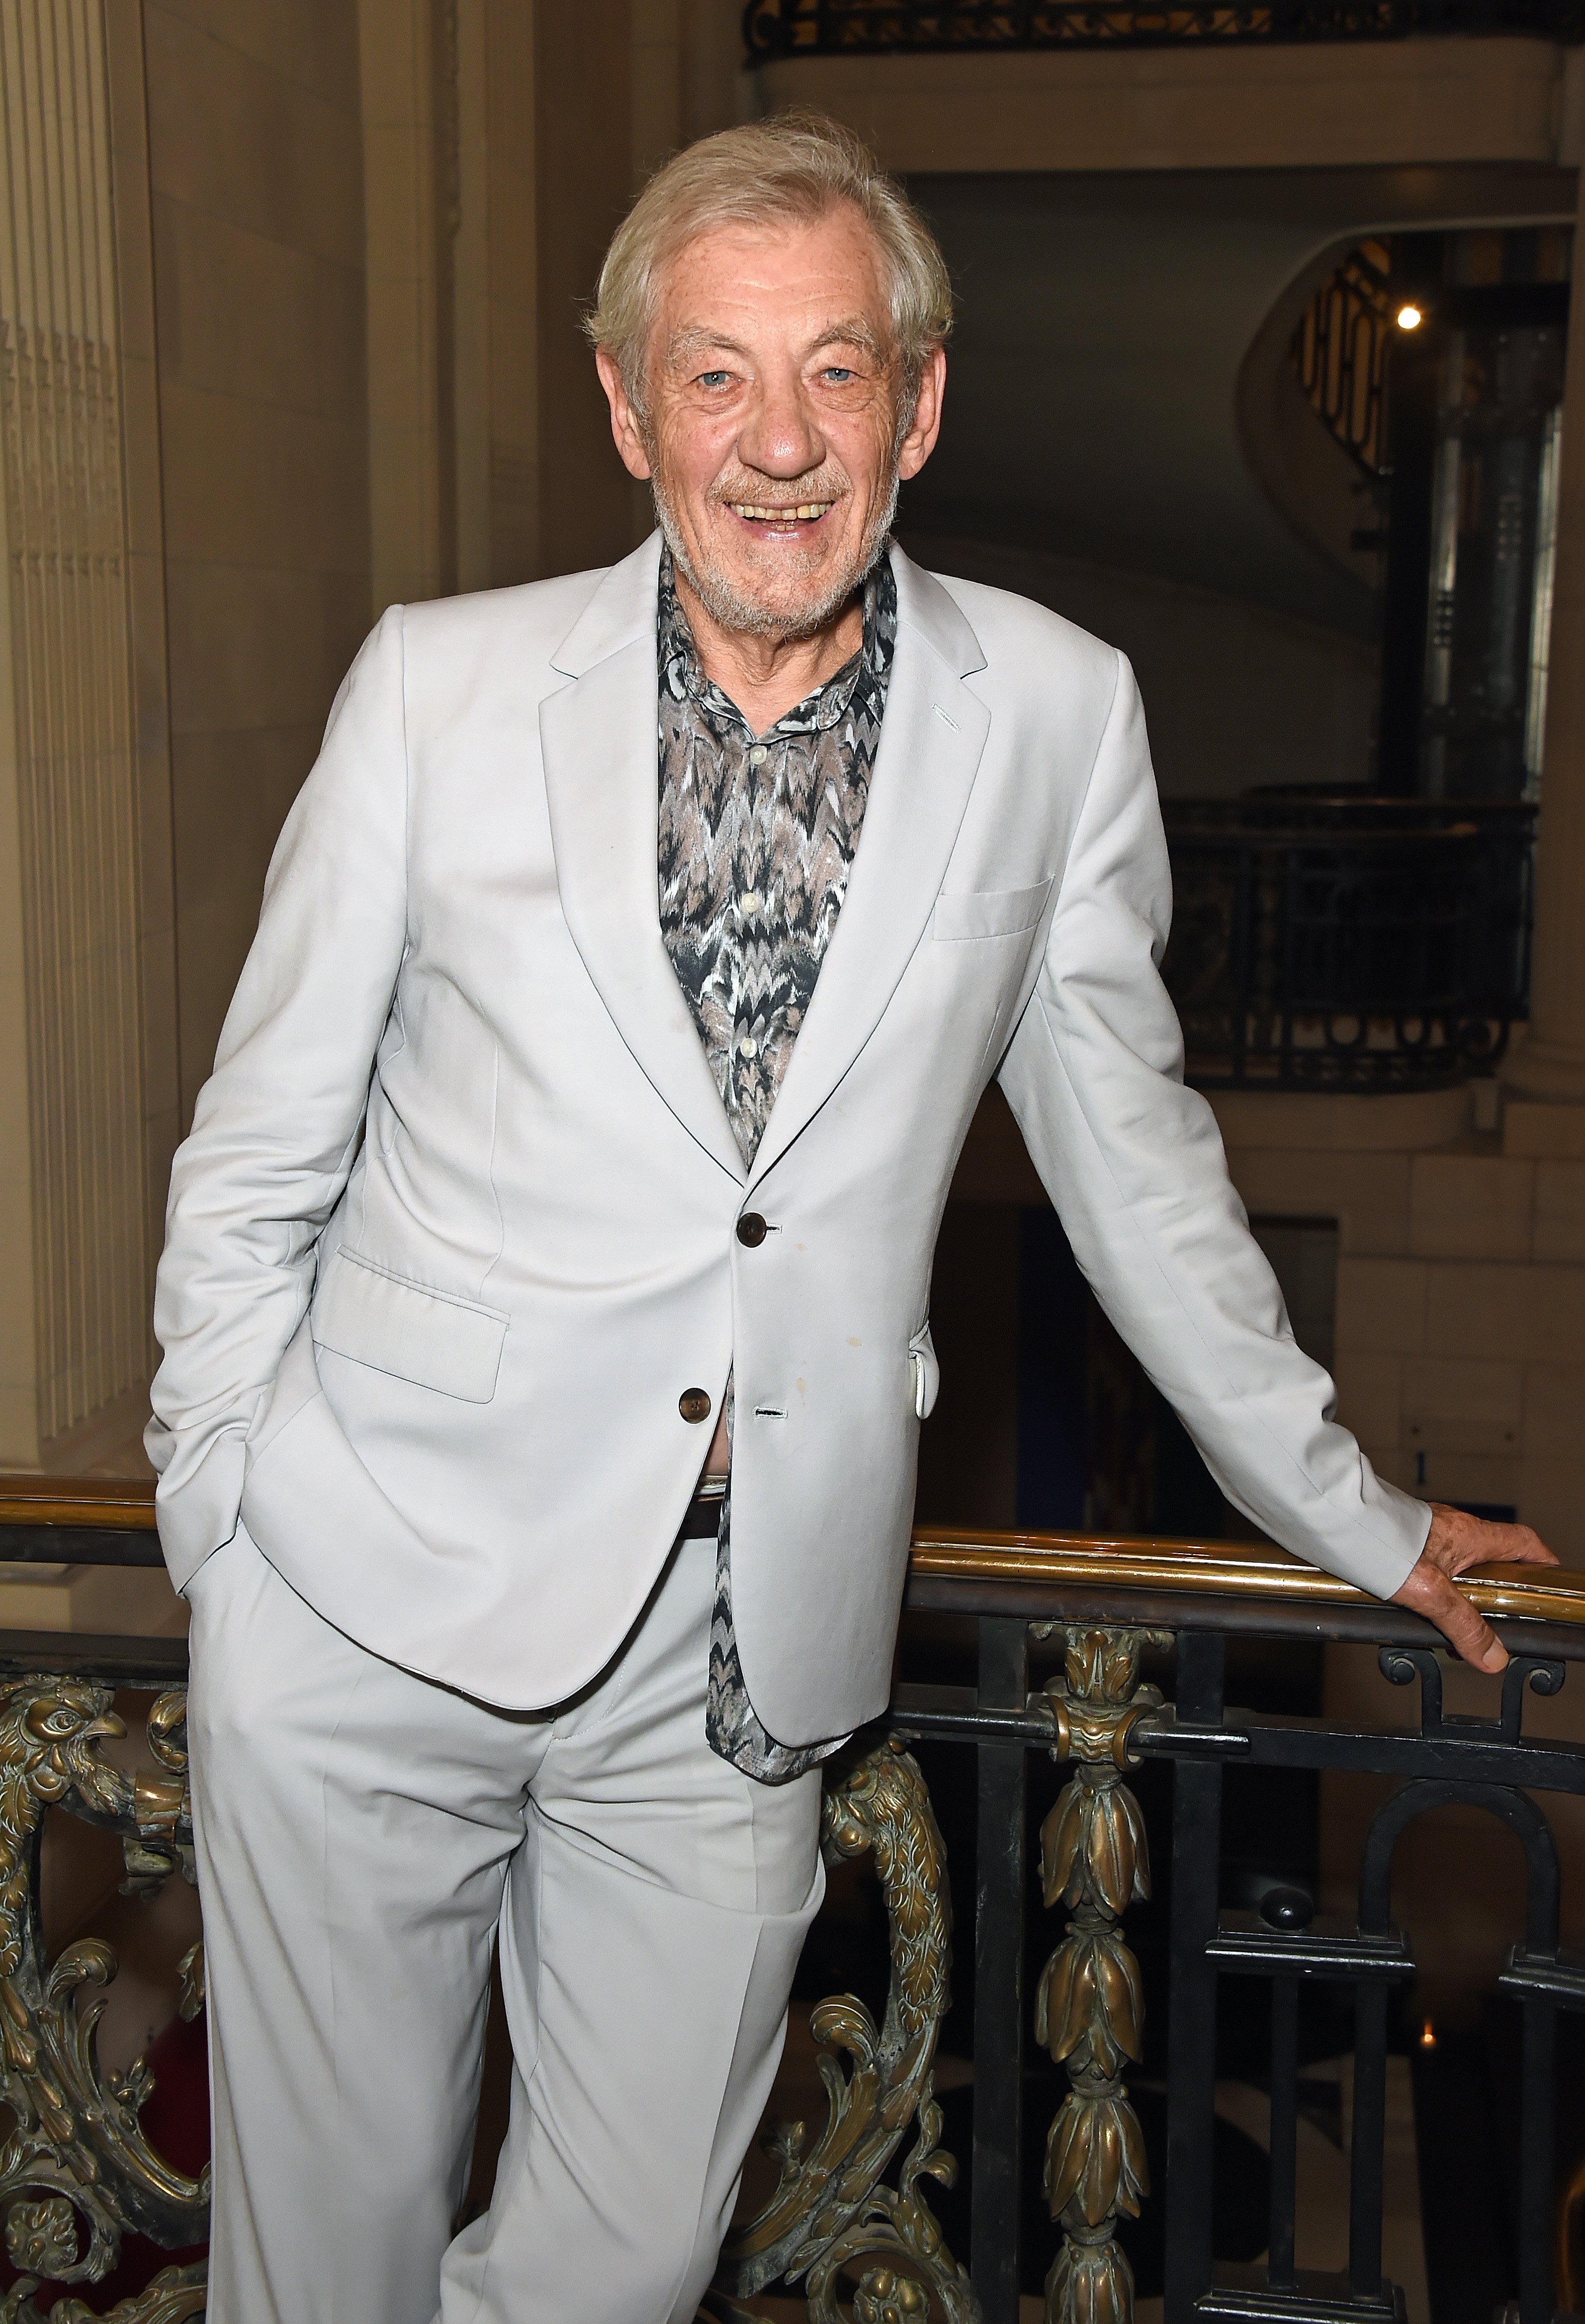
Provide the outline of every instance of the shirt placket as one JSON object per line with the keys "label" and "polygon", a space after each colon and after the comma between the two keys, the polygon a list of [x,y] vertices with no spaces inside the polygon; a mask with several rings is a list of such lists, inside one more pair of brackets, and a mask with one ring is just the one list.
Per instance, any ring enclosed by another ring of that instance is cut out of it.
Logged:
{"label": "shirt placket", "polygon": [[[696,726],[735,767],[722,766],[723,811],[737,825],[730,860],[737,960],[733,972],[731,1031],[719,1083],[746,1159],[751,1160],[776,1096],[806,996],[795,978],[800,1014],[781,1025],[775,1018],[792,973],[779,973],[778,961],[793,950],[784,887],[798,853],[788,825],[796,790],[805,776],[816,779],[826,732],[845,716],[869,669],[870,605],[867,598],[864,659],[838,690],[819,695],[761,737],[753,736],[733,706],[692,667],[687,684]],[[731,1602],[731,1488],[729,1476],[717,1536],[717,1598],[713,1619],[706,1727],[713,1747],[746,1772],[769,1781],[787,1780],[829,1755],[834,1743],[793,1749],[767,1736],[747,1697],[736,1648]],[[825,897],[806,899],[816,954],[822,955],[846,889],[846,863]],[[730,1442],[735,1388],[729,1379],[726,1396]],[[843,853],[850,855],[856,835],[843,832]],[[809,753],[807,768],[795,754]]]}
{"label": "shirt placket", "polygon": [[[773,728],[769,735],[753,741],[745,755],[742,843],[737,855],[734,903],[743,937],[742,958],[762,976],[775,902],[773,866],[779,777],[785,753],[785,739]],[[756,981],[740,985],[734,1026],[733,1081],[739,1111],[752,1125],[750,1161],[766,1125],[773,1088],[773,1058],[768,1047],[774,1032],[763,1012],[761,991]]]}

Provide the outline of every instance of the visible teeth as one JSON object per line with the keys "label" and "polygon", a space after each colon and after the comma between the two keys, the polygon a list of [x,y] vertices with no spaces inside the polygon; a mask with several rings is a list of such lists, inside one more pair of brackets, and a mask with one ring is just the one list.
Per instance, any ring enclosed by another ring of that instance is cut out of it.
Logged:
{"label": "visible teeth", "polygon": [[732,503],[733,511],[746,521],[770,521],[797,520],[810,521],[821,517],[834,504],[831,501],[776,508],[746,503]]}

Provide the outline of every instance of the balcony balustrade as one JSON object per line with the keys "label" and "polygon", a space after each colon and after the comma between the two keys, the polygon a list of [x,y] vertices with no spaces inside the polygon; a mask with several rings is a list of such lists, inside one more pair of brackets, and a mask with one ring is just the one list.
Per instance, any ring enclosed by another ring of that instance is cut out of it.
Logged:
{"label": "balcony balustrade", "polygon": [[1185,0],[1152,5],[1146,0],[750,0],[742,19],[748,60],[754,65],[790,57],[1161,46],[1190,43],[1350,42],[1393,40],[1431,33],[1480,35],[1522,32],[1564,43],[1585,38],[1585,10],[1577,0]]}
{"label": "balcony balustrade", "polygon": [[1175,919],[1163,972],[1184,1029],[1190,1078],[1202,1086],[1387,1091],[1445,1084],[1493,1070],[1504,1056],[1512,1026],[1528,1014],[1534,807],[1523,801],[1433,801],[1275,790],[1234,800],[1169,800],[1164,804],[1175,884]]}
{"label": "balcony balustrade", "polygon": [[[1054,2324],[1128,2324],[1134,2290],[1119,2227],[1159,2204],[1164,2216],[1166,2324],[1208,2319],[1335,2324],[1403,2315],[1381,2249],[1386,2093],[1396,1999],[1415,1975],[1415,1949],[1389,1910],[1395,1848],[1415,1819],[1455,1801],[1483,1809],[1519,1838],[1525,1868],[1525,1931],[1497,1978],[1519,2024],[1514,2324],[1545,2324],[1578,2301],[1577,2196],[1559,2195],[1553,2107],[1558,2012],[1585,2009],[1585,1963],[1560,1950],[1558,1847],[1534,1794],[1585,1794],[1585,1747],[1526,1732],[1527,1698],[1555,1694],[1585,1653],[1585,1576],[1527,1568],[1485,1568],[1467,1586],[1513,1655],[1492,1718],[1444,1712],[1436,1635],[1421,1620],[1261,1545],[920,1529],[914,1539],[902,1677],[889,1711],[828,1772],[824,1835],[827,1858],[872,1864],[885,1911],[890,1982],[880,2013],[844,1991],[813,2010],[826,2119],[774,2135],[775,2186],[735,2227],[703,2317],[741,2324],[764,2292],[822,2324],[1018,2324],[1025,2141],[1040,2141],[1050,2236],[1045,2311]],[[129,2234],[184,2255],[202,2240],[207,2179],[175,2171],[144,2135],[147,2069],[107,2075],[96,2053],[96,2001],[117,1974],[108,1946],[84,1939],[47,1958],[39,1899],[41,1837],[47,1817],[78,1817],[121,1835],[128,1887],[145,1895],[193,1869],[183,1744],[182,1641],[99,1638],[0,1632],[0,2094],[12,2117],[0,2154],[0,2205],[14,2281],[0,2299],[4,2324],[82,2324]],[[1352,1913],[1327,1919],[1296,1886],[1268,1888],[1254,1911],[1224,1910],[1223,1787],[1239,1771],[1367,1771],[1394,1783],[1368,1827]],[[1348,2264],[1333,2277],[1295,2265],[1302,2006],[1319,1985],[1352,1998]],[[1232,1984],[1268,1994],[1269,2194],[1263,2259],[1231,2266],[1216,2258],[1218,2000]],[[1418,1724],[1380,1730],[1226,1701],[1228,1661],[1251,1640],[1367,1642],[1390,1680],[1418,1690]],[[939,2217],[955,2172],[934,2076],[954,1984],[950,1868],[925,1766],[972,1770],[974,1927],[956,1966],[973,1991],[967,2263],[950,2247]],[[0,1480],[0,1555],[10,1561],[158,1562],[146,1489]],[[1129,1937],[1153,1886],[1139,1772],[1160,1761],[1168,1821],[1165,2173],[1154,2184],[1128,2076],[1145,2056],[1144,1978]],[[118,2324],[181,2324],[204,2313],[204,2266],[189,2255],[105,2312]],[[144,1771],[126,1773],[114,1699],[120,1689],[152,1692]],[[978,1658],[973,1683],[947,1683],[924,1667],[944,1628]],[[1044,2052],[1067,2085],[1037,2119],[1032,2067]],[[1031,1849],[1029,1810],[1052,1763],[1065,1772]],[[202,2007],[201,1952],[183,1962],[185,2009]],[[1046,1965],[1025,1988],[1030,1932]]]}

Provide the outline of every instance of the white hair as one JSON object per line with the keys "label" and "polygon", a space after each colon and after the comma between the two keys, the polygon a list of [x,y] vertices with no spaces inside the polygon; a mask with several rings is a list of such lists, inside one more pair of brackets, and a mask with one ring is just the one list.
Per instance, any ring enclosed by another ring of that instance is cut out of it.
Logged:
{"label": "white hair", "polygon": [[641,418],[646,410],[646,367],[659,270],[685,244],[721,226],[814,222],[845,204],[862,215],[877,244],[902,375],[904,410],[910,411],[926,357],[952,328],[952,290],[944,258],[926,224],[897,182],[882,172],[870,148],[847,126],[816,113],[791,110],[713,134],[677,152],[652,176],[613,238],[603,263],[595,302],[584,325],[592,345],[611,351],[630,401]]}

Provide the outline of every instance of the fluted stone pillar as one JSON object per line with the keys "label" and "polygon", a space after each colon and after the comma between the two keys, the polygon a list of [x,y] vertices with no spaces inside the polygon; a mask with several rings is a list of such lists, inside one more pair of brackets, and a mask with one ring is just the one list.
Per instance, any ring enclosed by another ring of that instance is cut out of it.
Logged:
{"label": "fluted stone pillar", "polygon": [[1575,240],[1574,293],[1571,300],[1541,807],[1537,849],[1537,901],[1529,1038],[1517,1049],[1505,1079],[1512,1098],[1585,1107],[1585,174],[1582,169]]}
{"label": "fluted stone pillar", "polygon": [[148,1355],[139,805],[125,497],[122,467],[123,389],[104,10],[100,0],[0,0],[0,1465],[21,1466],[81,1453],[86,1428],[129,1425],[142,1396]]}

